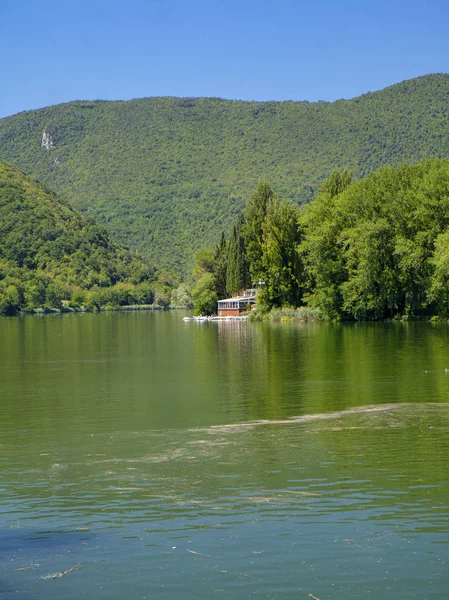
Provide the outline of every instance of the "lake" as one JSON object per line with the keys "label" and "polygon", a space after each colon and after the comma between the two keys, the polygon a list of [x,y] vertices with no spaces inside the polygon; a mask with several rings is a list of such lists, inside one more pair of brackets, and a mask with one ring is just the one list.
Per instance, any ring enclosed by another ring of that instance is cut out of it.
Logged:
{"label": "lake", "polygon": [[184,323],[184,312],[82,314],[0,320],[0,599],[109,599],[312,598],[319,599],[446,599],[449,591],[449,373],[449,328],[448,324],[412,323],[366,324]]}

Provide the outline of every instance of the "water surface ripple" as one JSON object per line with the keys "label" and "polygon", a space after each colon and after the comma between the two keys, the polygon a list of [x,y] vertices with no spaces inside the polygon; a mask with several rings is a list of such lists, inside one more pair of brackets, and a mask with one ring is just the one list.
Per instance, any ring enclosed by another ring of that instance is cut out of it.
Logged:
{"label": "water surface ripple", "polygon": [[212,598],[333,598],[446,598],[449,587],[449,429],[449,327],[420,323],[351,326],[184,323],[180,312],[160,314],[75,315],[44,319],[0,320],[0,387],[2,414],[0,425],[0,598],[37,599]]}

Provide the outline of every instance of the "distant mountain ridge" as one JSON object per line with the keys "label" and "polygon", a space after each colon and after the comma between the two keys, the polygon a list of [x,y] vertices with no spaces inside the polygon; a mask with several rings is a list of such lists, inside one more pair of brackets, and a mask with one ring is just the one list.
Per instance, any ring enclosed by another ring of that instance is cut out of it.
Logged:
{"label": "distant mountain ridge", "polygon": [[321,182],[333,169],[345,167],[361,177],[386,164],[413,163],[431,157],[449,157],[449,74],[434,74],[413,79],[352,99],[333,102],[254,102],[201,98],[151,98],[126,101],[77,101],[19,114],[0,120],[0,159],[9,161],[46,184],[74,207],[93,217],[123,243],[139,250],[154,263],[181,272],[189,269],[195,249],[216,243],[222,229],[227,230],[261,176],[268,179],[278,194],[297,203],[307,202],[315,196]]}

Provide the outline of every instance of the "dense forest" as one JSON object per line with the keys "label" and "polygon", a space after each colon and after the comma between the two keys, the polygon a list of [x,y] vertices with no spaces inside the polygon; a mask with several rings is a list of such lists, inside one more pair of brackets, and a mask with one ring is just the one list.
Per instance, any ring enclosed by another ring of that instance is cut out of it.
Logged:
{"label": "dense forest", "polygon": [[151,263],[185,276],[193,268],[192,257],[199,248],[217,244],[222,230],[228,230],[244,208],[246,199],[262,174],[281,197],[298,206],[315,198],[322,183],[335,168],[348,168],[357,180],[385,165],[412,164],[431,157],[449,157],[449,75],[428,75],[350,100],[332,102],[246,102],[199,98],[150,98],[126,102],[78,101],[22,113],[0,120],[0,159],[6,160],[43,182],[55,193],[98,223],[128,247],[139,251]]}
{"label": "dense forest", "polygon": [[258,295],[256,315],[263,315],[280,309],[294,317],[301,306],[301,316],[329,320],[373,320],[449,314],[449,162],[443,159],[431,159],[411,166],[384,167],[356,182],[349,170],[335,170],[323,184],[316,199],[302,207],[278,196],[267,181],[261,180],[248,199],[246,207],[212,250],[197,252],[193,290],[169,274],[151,267],[134,251],[130,251],[111,239],[108,234],[91,220],[81,216],[42,185],[7,163],[0,163],[0,314],[13,315],[23,310],[51,307],[81,307],[88,309],[157,303],[166,306],[170,304],[189,307],[192,296],[197,312],[211,314],[216,311],[217,301],[257,282],[263,282]]}
{"label": "dense forest", "polygon": [[238,217],[228,236],[223,235],[213,251],[203,251],[197,254],[197,282],[192,292],[197,312],[212,313],[216,308],[216,301],[258,281],[263,282],[257,301],[258,311],[263,313],[282,308],[308,307],[314,317],[329,320],[373,320],[449,314],[449,162],[442,159],[432,159],[410,166],[384,167],[363,179],[352,183],[352,174],[346,170],[335,170],[323,184],[317,198],[302,210],[286,199],[279,199],[267,182],[261,181],[247,202],[245,214]]}
{"label": "dense forest", "polygon": [[45,186],[26,176],[16,168],[6,163],[0,163],[0,314],[13,315],[24,309],[61,307],[62,303],[94,309],[106,305],[111,306],[150,303],[159,295],[163,300],[168,291],[161,281],[163,274],[158,274],[137,255],[112,240],[106,232],[91,221],[80,216],[66,203],[47,190]]}

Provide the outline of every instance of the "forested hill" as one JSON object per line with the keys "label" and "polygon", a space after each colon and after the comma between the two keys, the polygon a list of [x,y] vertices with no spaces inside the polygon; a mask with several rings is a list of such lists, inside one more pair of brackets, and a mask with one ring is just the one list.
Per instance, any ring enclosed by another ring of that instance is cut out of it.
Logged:
{"label": "forested hill", "polygon": [[58,199],[41,184],[28,177],[11,165],[0,162],[0,314],[14,314],[23,309],[58,305],[62,299],[70,300],[77,294],[81,303],[86,303],[86,291],[98,290],[102,296],[97,303],[126,303],[111,297],[112,293],[143,294],[142,302],[151,300],[153,292],[148,286],[154,274],[139,257],[112,240],[104,230],[76,213],[67,203]]}
{"label": "forested hill", "polygon": [[7,160],[39,179],[78,209],[93,217],[127,246],[141,250],[153,263],[181,271],[190,263],[196,249],[217,243],[220,232],[228,229],[260,177],[268,179],[280,196],[301,204],[315,196],[320,183],[334,168],[350,168],[356,177],[361,177],[386,164],[414,163],[429,157],[449,157],[449,75],[441,74],[420,77],[354,99],[332,102],[249,102],[199,98],[150,98],[124,102],[80,101],[22,113],[0,120],[0,159]]}

